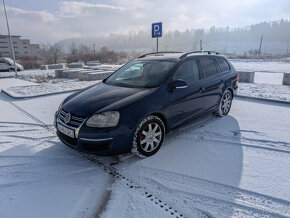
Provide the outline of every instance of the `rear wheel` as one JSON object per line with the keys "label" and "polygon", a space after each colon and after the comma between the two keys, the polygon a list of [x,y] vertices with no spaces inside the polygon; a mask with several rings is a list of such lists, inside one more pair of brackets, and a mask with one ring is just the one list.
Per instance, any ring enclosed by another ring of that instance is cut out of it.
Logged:
{"label": "rear wheel", "polygon": [[227,90],[226,90],[223,95],[219,104],[218,111],[216,113],[217,116],[224,116],[228,114],[231,108],[232,101],[233,97],[231,91]]}
{"label": "rear wheel", "polygon": [[150,115],[141,122],[138,126],[134,134],[132,152],[137,155],[141,157],[147,157],[153,155],[159,150],[162,145],[164,139],[165,133],[165,128],[164,124],[160,118],[156,116]]}

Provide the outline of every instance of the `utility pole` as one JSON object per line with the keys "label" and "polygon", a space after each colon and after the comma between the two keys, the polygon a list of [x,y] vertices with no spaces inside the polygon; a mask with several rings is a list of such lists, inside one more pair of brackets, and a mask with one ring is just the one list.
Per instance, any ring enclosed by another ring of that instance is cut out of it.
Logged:
{"label": "utility pole", "polygon": [[288,54],[289,50],[289,46],[288,44],[286,52],[286,57]]}
{"label": "utility pole", "polygon": [[262,35],[260,40],[259,53],[259,57],[261,55],[261,51],[263,38],[263,35]]}
{"label": "utility pole", "polygon": [[158,37],[156,38],[157,40],[157,54],[158,52]]}
{"label": "utility pole", "polygon": [[204,50],[203,49],[202,44],[202,40],[200,40],[200,51]]}
{"label": "utility pole", "polygon": [[93,44],[93,48],[94,56],[94,61],[95,59],[95,44]]}
{"label": "utility pole", "polygon": [[3,0],[3,5],[5,14],[7,27],[8,33],[10,44],[12,56],[14,63],[14,67],[15,75],[17,78],[17,69],[16,65],[15,56],[13,44],[11,36],[10,31],[8,20],[7,15],[5,3],[5,0]]}

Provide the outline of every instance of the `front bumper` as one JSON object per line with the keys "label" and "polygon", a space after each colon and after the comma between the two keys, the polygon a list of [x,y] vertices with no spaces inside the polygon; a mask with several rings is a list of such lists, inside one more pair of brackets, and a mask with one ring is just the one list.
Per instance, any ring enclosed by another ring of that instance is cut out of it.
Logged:
{"label": "front bumper", "polygon": [[[101,156],[116,155],[114,154],[126,153],[131,151],[132,143],[133,139],[134,125],[124,124],[118,124],[118,126],[110,128],[92,128],[85,125],[86,119],[83,123],[79,128],[75,129],[68,126],[61,121],[56,114],[55,117],[55,126],[57,130],[57,134],[59,138],[62,142],[70,147],[85,153],[94,154]],[[64,134],[58,130],[57,125],[60,124],[74,131],[75,135],[75,139]]]}

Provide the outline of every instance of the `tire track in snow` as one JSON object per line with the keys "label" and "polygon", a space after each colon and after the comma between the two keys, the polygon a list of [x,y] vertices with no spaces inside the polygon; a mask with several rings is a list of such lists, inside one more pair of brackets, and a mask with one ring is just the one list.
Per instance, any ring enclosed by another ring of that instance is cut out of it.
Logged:
{"label": "tire track in snow", "polygon": [[211,141],[220,143],[221,145],[224,144],[233,146],[248,147],[270,151],[280,152],[289,154],[290,152],[290,143],[285,142],[281,141],[274,141],[268,140],[254,139],[243,137],[239,138],[239,140],[235,137],[227,135],[220,134],[215,132],[205,131],[193,131],[191,136],[183,134],[179,135],[176,136],[176,138],[184,139],[188,139],[194,141],[199,141],[197,142],[208,140],[206,141]]}
{"label": "tire track in snow", "polygon": [[[134,185],[133,180],[122,175],[113,167],[104,163],[101,159],[96,156],[85,154],[82,153],[75,150],[74,151],[79,154],[83,157],[87,159],[87,160],[96,164],[107,173],[113,177],[118,180],[126,181],[126,185],[130,190],[143,189],[142,194],[146,196],[148,199],[152,199],[153,197],[158,200],[157,204],[158,204],[164,208],[165,208],[165,211],[169,214],[178,218],[183,217],[185,217],[182,213],[170,206],[169,206],[162,200],[156,197],[144,188],[137,185]],[[49,132],[55,134],[54,127],[52,130],[51,125],[47,125],[43,122],[31,114],[21,108],[12,102],[8,101],[12,106],[40,125],[43,128]],[[194,208],[195,211],[199,211],[199,213],[204,214],[205,217],[211,217],[205,211]],[[101,209],[105,207],[105,205],[101,205]],[[164,207],[168,206],[168,208]]]}
{"label": "tire track in snow", "polygon": [[[136,167],[129,170],[130,174],[139,175],[140,180],[146,178],[148,186],[152,185],[159,188],[163,187],[165,193],[169,191],[173,194],[185,195],[191,196],[194,200],[195,204],[201,204],[205,201],[212,205],[213,207],[223,208],[229,205],[233,208],[237,208],[245,212],[250,213],[251,210],[261,216],[267,215],[271,216],[290,217],[290,201],[250,191],[214,182],[194,177],[162,170],[142,166],[142,168]],[[220,201],[220,205],[216,204]],[[177,187],[183,187],[181,188],[175,188]]]}

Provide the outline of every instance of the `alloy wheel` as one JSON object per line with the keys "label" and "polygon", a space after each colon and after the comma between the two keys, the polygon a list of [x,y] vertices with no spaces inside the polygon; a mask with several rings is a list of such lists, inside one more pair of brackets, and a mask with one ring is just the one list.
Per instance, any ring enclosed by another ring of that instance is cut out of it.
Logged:
{"label": "alloy wheel", "polygon": [[162,130],[159,124],[152,122],[153,123],[149,123],[143,130],[140,136],[140,143],[142,150],[144,150],[146,152],[151,152],[155,150],[159,145],[161,143],[162,137]]}
{"label": "alloy wheel", "polygon": [[232,97],[230,92],[226,92],[224,96],[223,97],[221,107],[223,114],[227,114],[229,111],[231,107]]}

